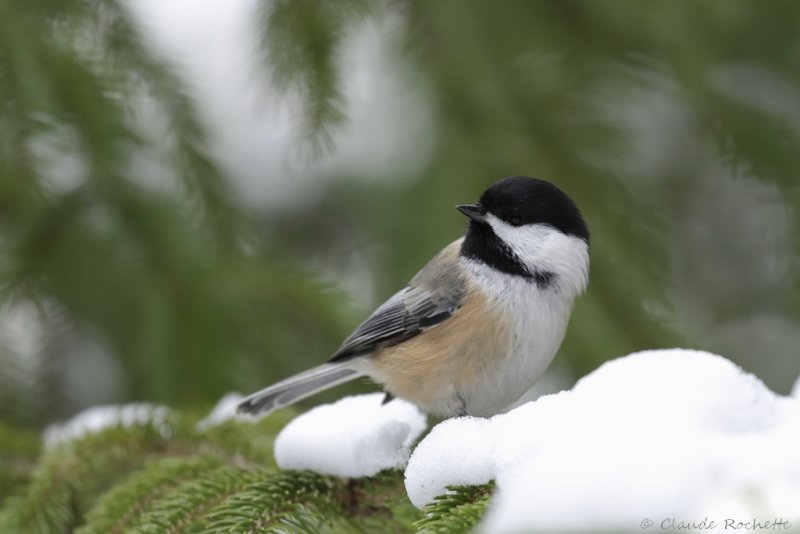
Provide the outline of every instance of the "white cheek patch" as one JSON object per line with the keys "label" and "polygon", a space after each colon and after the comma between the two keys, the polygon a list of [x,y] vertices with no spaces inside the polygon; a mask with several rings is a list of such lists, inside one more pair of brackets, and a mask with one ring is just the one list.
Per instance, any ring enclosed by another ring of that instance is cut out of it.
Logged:
{"label": "white cheek patch", "polygon": [[530,271],[548,271],[554,273],[560,280],[560,286],[567,285],[577,293],[583,293],[588,282],[588,270],[589,266],[588,245],[581,238],[569,236],[546,224],[532,224],[516,227],[505,222],[491,213],[486,213],[486,219],[497,236],[510,248]]}
{"label": "white cheek patch", "polygon": [[509,224],[489,212],[486,216],[486,220],[492,228],[495,234],[511,248],[521,259],[527,263],[526,258],[538,257],[542,255],[542,247],[547,238],[552,234],[560,232],[547,225],[539,224],[527,225],[516,227]]}

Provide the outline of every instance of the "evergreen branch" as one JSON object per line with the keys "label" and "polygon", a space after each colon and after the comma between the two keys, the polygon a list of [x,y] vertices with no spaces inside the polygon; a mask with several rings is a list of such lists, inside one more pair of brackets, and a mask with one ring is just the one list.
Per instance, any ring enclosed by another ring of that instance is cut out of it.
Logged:
{"label": "evergreen branch", "polygon": [[287,527],[291,527],[291,531],[316,533],[324,525],[332,526],[330,518],[342,515],[341,501],[336,498],[347,488],[345,481],[308,472],[281,472],[261,481],[251,484],[241,492],[227,499],[208,515],[208,523],[203,533],[208,534],[216,534],[236,532],[285,532]]}
{"label": "evergreen branch", "polygon": [[29,474],[34,465],[40,449],[40,441],[38,436],[23,430],[9,427],[0,421],[0,506],[4,505],[7,496],[11,495],[20,487],[29,482]]}
{"label": "evergreen branch", "polygon": [[[164,434],[164,428],[147,425],[125,428],[116,427],[69,442],[45,453],[31,475],[31,483],[23,495],[7,499],[0,516],[0,532],[77,532],[81,534],[133,532],[138,533],[174,533],[201,530],[206,533],[237,532],[362,532],[366,531],[411,532],[418,513],[405,498],[402,471],[386,471],[366,479],[340,479],[307,472],[280,472],[219,464],[225,461],[241,462],[264,455],[267,446],[263,443],[243,456],[236,453],[239,444],[250,439],[256,440],[259,432],[266,432],[265,442],[273,442],[274,422],[250,425],[236,422],[220,425],[220,435],[192,434],[189,419],[176,419],[170,427],[170,437]],[[201,451],[199,456],[175,457],[191,450]],[[220,440],[221,434],[237,436],[226,441]]]}
{"label": "evergreen branch", "polygon": [[370,478],[352,479],[348,482],[347,491],[342,495],[343,502],[344,516],[349,523],[353,525],[358,532],[393,532],[402,533],[415,531],[414,523],[422,517],[419,512],[408,500],[404,484],[404,473],[400,470],[385,470]]}
{"label": "evergreen branch", "polygon": [[[217,238],[215,245],[219,247],[234,246],[241,229],[241,218],[236,212],[233,192],[207,153],[208,142],[206,130],[201,124],[194,106],[181,81],[171,69],[154,54],[140,33],[128,11],[120,1],[116,0],[106,4],[103,17],[109,21],[101,25],[106,30],[101,33],[102,43],[107,55],[106,66],[119,72],[114,78],[121,79],[117,91],[145,90],[152,99],[152,104],[160,107],[162,119],[167,121],[171,136],[169,141],[175,145],[173,150],[174,160],[180,167],[179,176],[194,200],[198,212],[202,213]],[[96,23],[103,19],[99,14],[94,14]]]}
{"label": "evergreen branch", "polygon": [[5,499],[4,499],[2,508],[0,508],[0,532],[16,532],[18,529],[18,519],[14,512],[22,506],[23,498],[17,495],[12,495]]}
{"label": "evergreen branch", "polygon": [[340,479],[323,476],[308,472],[283,472],[251,485],[239,494],[232,496],[209,514],[205,534],[217,534],[235,532],[286,532],[318,533],[322,529],[331,529],[337,532],[411,532],[413,521],[419,517],[405,497],[402,471],[387,470],[369,479]]}
{"label": "evergreen branch", "polygon": [[274,440],[280,430],[299,413],[296,409],[288,408],[254,422],[244,422],[231,419],[202,431],[200,435],[202,437],[201,450],[228,457],[244,458],[246,461],[269,468],[276,468],[274,457]]}
{"label": "evergreen branch", "polygon": [[116,427],[69,442],[46,453],[41,459],[31,475],[31,481],[24,495],[17,499],[9,500],[4,507],[6,524],[13,527],[12,531],[31,533],[48,533],[69,532],[82,522],[82,515],[96,494],[108,487],[121,476],[143,464],[149,455],[173,452],[180,447],[180,440],[167,441],[153,425],[141,425],[127,428]]}
{"label": "evergreen branch", "polygon": [[264,45],[276,86],[283,90],[290,88],[298,90],[304,99],[307,128],[306,134],[316,150],[332,143],[328,128],[344,122],[343,102],[338,59],[340,48],[347,30],[370,10],[369,4],[360,0],[352,0],[336,2],[319,2],[312,0],[279,0],[269,3],[265,15]]}
{"label": "evergreen branch", "polygon": [[445,494],[438,497],[423,509],[424,517],[415,523],[419,533],[430,534],[443,534],[468,532],[480,521],[491,499],[495,485],[493,481],[487,484],[476,486],[450,486]]}
{"label": "evergreen branch", "polygon": [[76,534],[104,534],[125,532],[134,523],[138,520],[151,503],[171,489],[189,480],[195,479],[220,465],[220,460],[207,456],[181,458],[165,458],[151,463],[142,470],[104,494],[86,515],[86,524],[76,531]]}
{"label": "evergreen branch", "polygon": [[190,530],[194,531],[196,525],[203,524],[207,512],[232,495],[237,494],[254,481],[266,477],[266,471],[222,466],[197,479],[181,484],[161,497],[153,501],[151,506],[143,513],[138,523],[129,531],[135,534],[171,534]]}

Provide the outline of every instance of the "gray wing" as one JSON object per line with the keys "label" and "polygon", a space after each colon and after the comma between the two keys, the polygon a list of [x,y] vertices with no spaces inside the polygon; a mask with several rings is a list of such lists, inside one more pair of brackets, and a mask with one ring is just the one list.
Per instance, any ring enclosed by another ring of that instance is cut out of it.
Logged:
{"label": "gray wing", "polygon": [[413,337],[443,322],[453,315],[460,305],[466,291],[465,282],[457,268],[461,239],[447,247],[419,272],[406,287],[394,295],[378,308],[347,338],[329,361],[341,361],[371,352],[377,349],[397,344]]}

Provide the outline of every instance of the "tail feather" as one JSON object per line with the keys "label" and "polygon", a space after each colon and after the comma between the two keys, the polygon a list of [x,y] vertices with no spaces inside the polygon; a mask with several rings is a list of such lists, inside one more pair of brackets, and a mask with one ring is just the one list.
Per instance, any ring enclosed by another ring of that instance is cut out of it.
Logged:
{"label": "tail feather", "polygon": [[326,363],[299,374],[293,376],[274,384],[243,399],[237,407],[237,411],[254,414],[267,413],[292,404],[322,391],[362,376],[364,374],[347,367],[345,363]]}

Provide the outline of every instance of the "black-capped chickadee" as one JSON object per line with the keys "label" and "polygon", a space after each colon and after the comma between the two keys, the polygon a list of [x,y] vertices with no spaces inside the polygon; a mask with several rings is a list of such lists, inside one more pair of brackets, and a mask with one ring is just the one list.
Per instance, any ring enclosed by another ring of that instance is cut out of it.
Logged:
{"label": "black-capped chickadee", "polygon": [[470,219],[465,235],[443,249],[403,288],[374,311],[346,340],[325,364],[281,381],[244,399],[237,409],[242,412],[256,413],[272,411],[339,384],[365,375],[383,386],[389,401],[394,395],[410,401],[429,413],[444,416],[492,416],[519,399],[546,370],[563,340],[575,298],[584,292],[588,282],[589,260],[589,231],[576,205],[565,193],[547,181],[526,177],[508,177],[493,184],[482,195],[478,203],[455,206]]}

